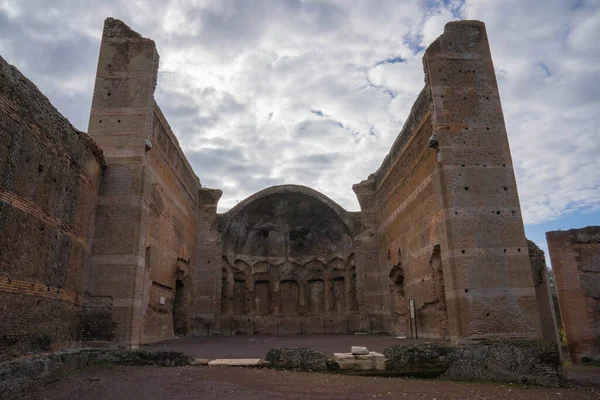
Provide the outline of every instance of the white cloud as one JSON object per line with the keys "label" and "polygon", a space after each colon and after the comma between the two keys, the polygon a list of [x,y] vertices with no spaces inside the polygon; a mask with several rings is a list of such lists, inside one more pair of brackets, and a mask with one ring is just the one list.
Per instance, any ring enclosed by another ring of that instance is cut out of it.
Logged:
{"label": "white cloud", "polygon": [[426,47],[429,43],[433,42],[436,38],[442,34],[446,23],[455,19],[450,10],[444,8],[440,8],[432,15],[427,18],[424,23],[422,31],[422,45]]}
{"label": "white cloud", "polygon": [[600,186],[600,160],[595,156],[600,150],[598,127],[600,123],[600,83],[596,78],[600,72],[600,51],[593,51],[600,28],[599,1],[490,1],[474,0],[466,2],[465,13],[467,18],[483,19],[486,23],[496,69],[501,71],[499,83],[525,222],[536,223],[552,220],[573,212],[588,210],[598,207]]}
{"label": "white cloud", "polygon": [[86,130],[103,19],[108,16],[120,18],[142,34],[155,40],[162,60],[156,97],[204,186],[224,188],[221,212],[254,192],[274,184],[299,183],[320,190],[351,211],[359,208],[351,187],[377,169],[392,144],[424,82],[421,60],[423,48],[442,32],[444,23],[457,17],[486,21],[500,87],[525,220],[530,223],[552,220],[568,213],[599,208],[600,169],[598,135],[600,100],[599,61],[600,8],[597,0],[466,0],[347,1],[337,0],[194,1],[68,2],[41,0],[5,0],[0,7],[0,54],[34,81],[78,128]]}

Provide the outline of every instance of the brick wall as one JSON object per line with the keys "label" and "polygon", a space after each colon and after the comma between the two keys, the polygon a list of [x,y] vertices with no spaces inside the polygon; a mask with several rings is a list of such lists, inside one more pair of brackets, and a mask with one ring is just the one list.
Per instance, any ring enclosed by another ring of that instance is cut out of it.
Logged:
{"label": "brick wall", "polygon": [[8,358],[33,351],[46,351],[76,344],[81,334],[81,322],[79,317],[88,265],[101,172],[104,161],[100,150],[86,134],[77,130],[58,112],[38,89],[14,67],[0,57],[0,233],[0,346],[0,359]]}
{"label": "brick wall", "polygon": [[542,337],[544,340],[554,342],[560,345],[556,316],[550,285],[549,274],[551,274],[546,265],[545,254],[533,241],[528,240],[528,249],[530,261],[532,269],[533,282],[535,287],[539,314],[540,318]]}
{"label": "brick wall", "polygon": [[390,329],[400,333],[408,333],[407,299],[416,299],[420,335],[424,337],[444,337],[453,340],[496,338],[539,338],[540,324],[514,174],[494,70],[484,24],[476,20],[447,23],[443,34],[429,46],[424,55],[425,88],[417,100],[403,129],[378,172],[354,187],[361,205],[364,232],[358,240],[357,275],[363,294],[360,301],[389,321]]}
{"label": "brick wall", "polygon": [[[177,307],[180,328],[184,332],[191,331],[191,305],[194,298],[194,284],[192,277],[196,262],[196,238],[198,231],[200,183],[186,159],[169,125],[153,97],[157,76],[159,58],[154,41],[143,37],[118,20],[108,18],[105,22],[100,51],[89,128],[89,133],[103,150],[107,160],[107,168],[103,178],[98,208],[90,274],[84,319],[90,330],[90,339],[106,340],[107,324],[112,327],[110,339],[127,346],[134,347],[144,343],[173,337],[175,298],[186,303]],[[179,296],[175,296],[178,288],[184,292]]]}
{"label": "brick wall", "polygon": [[573,362],[580,362],[583,357],[600,357],[600,226],[590,226],[585,228],[562,231],[554,231],[546,233],[551,261],[554,274],[558,301],[569,354]]}

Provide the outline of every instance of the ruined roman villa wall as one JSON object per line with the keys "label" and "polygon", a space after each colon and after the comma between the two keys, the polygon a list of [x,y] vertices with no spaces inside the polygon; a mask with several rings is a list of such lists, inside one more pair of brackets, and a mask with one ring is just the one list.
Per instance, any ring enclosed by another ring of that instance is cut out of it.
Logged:
{"label": "ruined roman villa wall", "polygon": [[156,84],[159,58],[154,42],[141,36],[119,21],[110,18],[105,21],[89,126],[89,133],[104,151],[108,167],[103,179],[96,221],[96,229],[88,291],[86,318],[97,323],[97,340],[107,340],[107,328],[100,321],[114,322],[114,338],[120,343],[130,346],[191,333],[191,316],[194,297],[193,282],[198,256],[196,248],[200,214],[200,183],[180,148],[178,142],[153,97]]}
{"label": "ruined roman villa wall", "polygon": [[86,333],[80,318],[94,226],[94,219],[104,159],[99,148],[86,134],[77,130],[51,104],[35,85],[0,57],[0,335],[0,361],[26,353],[53,350],[77,345]]}
{"label": "ruined roman villa wall", "polygon": [[222,251],[219,266],[215,271],[218,285],[215,289],[217,306],[212,331],[227,335],[239,333],[248,334],[348,333],[360,330],[357,315],[356,270],[353,238],[358,222],[358,213],[350,213],[322,194],[306,187],[295,185],[282,185],[266,189],[251,196],[226,213],[218,216],[218,231],[221,236]]}
{"label": "ruined roman villa wall", "polygon": [[585,228],[565,231],[551,231],[546,234],[552,266],[555,278],[555,282],[562,323],[565,333],[568,351],[572,362],[580,363],[584,357],[596,359],[600,356],[600,226],[590,226]]}
{"label": "ruined roman villa wall", "polygon": [[357,246],[365,249],[357,271],[359,291],[363,297],[358,300],[370,305],[363,318],[376,317],[391,330],[406,334],[408,324],[407,299],[416,299],[420,337],[444,337],[455,341],[490,338],[504,339],[540,337],[541,331],[536,299],[511,157],[493,65],[484,24],[477,21],[460,21],[447,24],[443,35],[430,45],[424,54],[425,88],[417,100],[401,133],[378,171],[354,187],[362,209],[363,233]]}
{"label": "ruined roman villa wall", "polygon": [[[154,98],[159,60],[154,42],[139,35],[120,21],[108,17],[104,26],[87,136],[74,128],[26,78],[0,58],[0,299],[2,357],[33,351],[68,346],[85,339],[88,345],[114,343],[127,347],[188,334],[386,332],[407,335],[409,331],[408,299],[416,300],[419,337],[453,340],[552,338],[551,321],[539,315],[547,312],[548,284],[539,278],[541,257],[526,241],[507,135],[485,26],[476,20],[447,23],[444,33],[428,47],[423,58],[425,84],[388,155],[376,172],[354,187],[362,211],[348,212],[319,192],[299,185],[274,186],[254,194],[223,215],[215,212],[222,192],[202,187]],[[565,271],[576,267],[560,255]],[[576,298],[591,308],[588,294]]]}

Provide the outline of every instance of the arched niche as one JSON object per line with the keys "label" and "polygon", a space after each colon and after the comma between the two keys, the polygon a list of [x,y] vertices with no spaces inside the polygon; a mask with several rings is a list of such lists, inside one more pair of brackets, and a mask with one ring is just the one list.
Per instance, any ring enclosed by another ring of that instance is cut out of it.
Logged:
{"label": "arched niche", "polygon": [[236,260],[231,267],[233,282],[232,294],[233,314],[238,315],[245,315],[251,313],[253,309],[254,302],[250,292],[253,292],[253,281],[251,281],[251,268],[249,264],[241,260]]}
{"label": "arched niche", "polygon": [[346,254],[352,251],[355,222],[343,208],[324,195],[307,187],[295,185],[284,185],[266,189],[249,197],[224,214],[219,217],[218,228],[223,237],[225,253],[246,256],[293,260],[303,260],[315,258],[329,259],[336,254]]}
{"label": "arched niche", "polygon": [[398,314],[406,314],[405,297],[405,278],[404,269],[401,263],[392,266],[389,273],[390,285],[390,290],[392,294],[392,299],[394,311]]}
{"label": "arched niche", "polygon": [[351,254],[348,258],[346,265],[346,306],[349,311],[354,311],[358,310],[357,291],[357,281],[356,270],[355,255]]}
{"label": "arched niche", "polygon": [[325,288],[323,279],[316,278],[308,280],[308,293],[307,300],[308,310],[309,314],[314,315],[320,315],[324,314],[325,310],[325,295],[324,290]]}
{"label": "arched niche", "polygon": [[228,212],[219,216],[217,228],[222,237],[223,249],[229,260],[237,260],[229,266],[228,278],[223,280],[223,302],[231,295],[231,305],[221,305],[222,313],[230,312],[234,317],[242,315],[262,326],[277,326],[278,317],[282,316],[281,323],[291,323],[286,329],[297,329],[301,321],[293,318],[330,315],[341,316],[350,311],[355,303],[355,283],[348,274],[348,261],[354,251],[353,238],[360,223],[355,214],[351,215],[333,201],[322,194],[306,187],[293,185],[286,185],[266,189],[251,196],[237,205]]}
{"label": "arched niche", "polygon": [[349,288],[346,287],[350,283],[347,279],[346,262],[340,258],[337,257],[329,261],[327,268],[327,279],[326,283],[327,297],[327,307],[329,312],[341,314],[345,312],[347,307],[347,301]]}
{"label": "arched niche", "polygon": [[318,260],[311,260],[303,265],[304,270],[305,269],[309,279],[323,279],[324,277],[326,265],[322,262]]}
{"label": "arched niche", "polygon": [[280,310],[281,314],[286,315],[294,315],[298,314],[299,292],[299,286],[297,281],[293,279],[285,279],[280,282]]}

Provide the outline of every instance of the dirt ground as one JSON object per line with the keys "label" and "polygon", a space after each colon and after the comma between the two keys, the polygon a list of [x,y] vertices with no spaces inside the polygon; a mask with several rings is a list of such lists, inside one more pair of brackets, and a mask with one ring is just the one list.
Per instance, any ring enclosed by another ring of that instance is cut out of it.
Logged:
{"label": "dirt ground", "polygon": [[563,388],[536,388],[505,384],[453,382],[396,378],[369,377],[256,369],[221,367],[182,367],[174,368],[107,366],[96,366],[68,374],[58,381],[50,383],[38,389],[25,398],[33,400],[84,399],[174,399],[219,399],[270,399],[321,399],[342,400],[365,399],[425,399],[430,400],[453,399],[528,399],[543,400],[547,399],[574,400],[600,399],[599,387]]}
{"label": "dirt ground", "polygon": [[[431,400],[454,399],[549,399],[572,400],[600,399],[600,368],[575,366],[565,368],[571,388],[541,388],[507,384],[454,382],[445,381],[339,375],[328,373],[309,373],[260,369],[220,367],[185,367],[171,368],[149,367],[131,367],[106,365],[91,367],[65,375],[59,380],[38,388],[25,398],[34,400],[83,399],[237,399],[322,399],[343,400],[379,398],[384,399],[426,399]],[[196,358],[264,358],[269,349],[281,347],[309,347],[328,355],[338,352],[349,352],[352,345],[365,346],[374,351],[382,352],[386,347],[426,342],[380,335],[299,335],[295,336],[269,336],[187,337],[143,346],[141,350],[156,351],[179,351]]]}
{"label": "dirt ground", "polygon": [[351,346],[366,346],[370,351],[382,352],[385,348],[395,345],[406,345],[419,343],[432,342],[431,340],[426,341],[420,340],[400,339],[387,335],[291,335],[287,336],[221,336],[199,337],[186,337],[160,342],[142,347],[141,350],[154,351],[178,351],[197,358],[264,358],[269,350],[273,348],[308,347],[328,355],[333,355],[334,352],[350,352]]}

